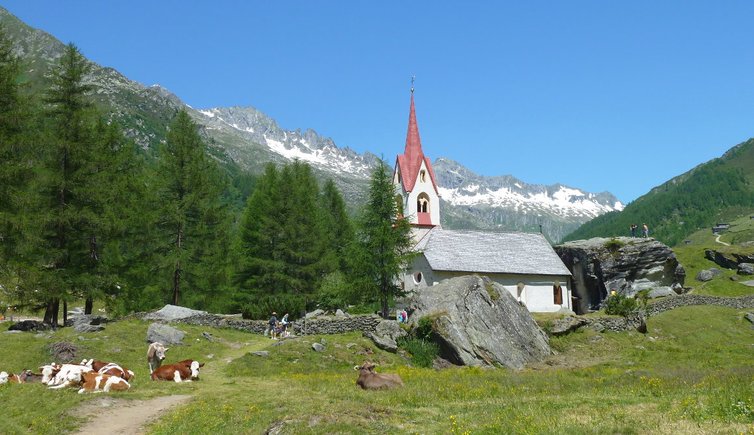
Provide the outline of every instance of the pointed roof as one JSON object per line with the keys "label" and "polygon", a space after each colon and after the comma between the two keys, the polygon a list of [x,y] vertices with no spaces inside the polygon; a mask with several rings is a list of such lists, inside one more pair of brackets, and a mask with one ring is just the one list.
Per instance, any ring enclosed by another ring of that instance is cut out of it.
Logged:
{"label": "pointed roof", "polygon": [[416,182],[422,162],[424,162],[430,176],[435,191],[439,193],[437,188],[436,179],[431,163],[430,159],[423,154],[416,115],[413,91],[412,86],[410,105],[409,121],[404,153],[397,156],[397,166],[400,172],[402,183],[406,191],[412,191]]}

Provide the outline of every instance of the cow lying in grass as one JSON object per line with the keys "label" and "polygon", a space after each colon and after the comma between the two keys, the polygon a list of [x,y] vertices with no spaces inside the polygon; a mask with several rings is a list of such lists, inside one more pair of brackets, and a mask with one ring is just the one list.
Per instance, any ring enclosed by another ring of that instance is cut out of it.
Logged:
{"label": "cow lying in grass", "polygon": [[80,394],[87,392],[99,392],[122,391],[128,390],[130,388],[130,384],[125,380],[117,376],[114,376],[93,372],[77,373],[71,373],[69,376],[69,380],[72,385],[77,385],[81,387],[78,392]]}
{"label": "cow lying in grass", "polygon": [[9,383],[37,383],[41,381],[43,375],[34,373],[30,370],[26,369],[19,374],[9,374],[6,372],[0,372],[0,384]]}
{"label": "cow lying in grass", "polygon": [[61,365],[54,363],[40,367],[42,374],[42,383],[47,384],[52,389],[61,389],[72,385],[70,379],[71,375],[82,374],[93,370],[89,367],[77,364],[63,364]]}
{"label": "cow lying in grass", "polygon": [[152,372],[151,377],[152,380],[171,380],[177,383],[184,382],[189,382],[193,380],[198,380],[199,374],[199,368],[204,366],[204,363],[189,359],[175,363],[161,366],[157,368]]}
{"label": "cow lying in grass", "polygon": [[91,359],[89,360],[82,360],[81,365],[89,367],[94,371],[101,374],[105,374],[122,378],[127,381],[130,381],[134,376],[133,371],[127,369],[116,363],[100,361],[98,360]]}
{"label": "cow lying in grass", "polygon": [[388,389],[403,386],[403,382],[399,375],[395,374],[386,374],[376,373],[374,370],[375,364],[370,362],[364,362],[363,366],[355,366],[353,369],[359,371],[359,376],[356,382],[357,385],[363,389],[367,389],[371,390],[376,389]]}

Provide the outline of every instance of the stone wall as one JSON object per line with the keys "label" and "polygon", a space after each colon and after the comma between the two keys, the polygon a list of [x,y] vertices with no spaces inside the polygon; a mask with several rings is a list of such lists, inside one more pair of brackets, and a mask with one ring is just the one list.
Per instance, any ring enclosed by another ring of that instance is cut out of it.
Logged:
{"label": "stone wall", "polygon": [[[361,316],[337,317],[320,317],[312,319],[302,319],[291,323],[292,333],[296,335],[337,334],[356,331],[365,332],[373,332],[382,319],[376,315],[365,315]],[[212,314],[200,314],[175,321],[175,322],[195,325],[199,325],[220,328],[227,328],[245,331],[253,333],[263,334],[269,323],[264,320],[247,320]]]}

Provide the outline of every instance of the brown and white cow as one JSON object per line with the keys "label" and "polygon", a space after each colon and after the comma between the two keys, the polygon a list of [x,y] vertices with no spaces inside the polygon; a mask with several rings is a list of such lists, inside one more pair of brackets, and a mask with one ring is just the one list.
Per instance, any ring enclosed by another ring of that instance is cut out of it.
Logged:
{"label": "brown and white cow", "polygon": [[167,365],[161,366],[154,370],[151,375],[151,380],[171,380],[177,383],[184,382],[189,382],[193,380],[198,380],[199,374],[199,368],[204,366],[204,363],[199,363],[198,361],[190,359]]}
{"label": "brown and white cow", "polygon": [[116,363],[100,361],[98,360],[91,359],[89,360],[83,360],[81,364],[91,368],[92,370],[101,374],[106,374],[120,377],[129,382],[134,376],[133,371],[127,369]]}
{"label": "brown and white cow", "polygon": [[30,369],[25,369],[22,373],[18,375],[20,379],[21,383],[41,383],[42,381],[43,375],[39,373],[33,373]]}
{"label": "brown and white cow", "polygon": [[125,380],[117,376],[113,376],[92,371],[78,374],[72,373],[69,378],[72,383],[81,386],[78,392],[80,394],[87,392],[99,392],[122,391],[128,390],[130,388],[130,384]]}
{"label": "brown and white cow", "polygon": [[363,366],[355,366],[353,369],[359,371],[359,376],[356,382],[357,385],[363,389],[388,389],[403,386],[403,382],[399,375],[395,374],[388,374],[376,373],[374,370],[375,364],[370,362],[364,362]]}
{"label": "brown and white cow", "polygon": [[75,384],[71,381],[71,377],[79,376],[84,373],[93,371],[90,367],[77,364],[67,364],[57,365],[53,362],[52,364],[40,367],[43,375],[42,382],[47,384],[52,389],[61,389]]}
{"label": "brown and white cow", "polygon": [[150,372],[150,374],[154,372],[161,364],[165,357],[165,354],[169,348],[166,348],[162,343],[158,342],[154,342],[149,345],[147,356],[147,360]]}
{"label": "brown and white cow", "polygon": [[10,374],[4,371],[3,371],[1,372],[0,373],[0,384],[13,383],[22,383],[21,379],[20,379],[19,375],[14,374]]}

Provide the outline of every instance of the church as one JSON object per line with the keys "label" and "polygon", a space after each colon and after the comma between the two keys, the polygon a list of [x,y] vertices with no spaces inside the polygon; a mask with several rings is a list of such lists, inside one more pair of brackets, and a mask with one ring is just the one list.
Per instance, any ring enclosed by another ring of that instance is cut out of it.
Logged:
{"label": "church", "polygon": [[415,243],[414,250],[419,253],[400,279],[406,291],[434,285],[445,279],[464,275],[475,274],[486,276],[502,285],[532,312],[556,312],[562,310],[572,310],[570,283],[571,274],[544,236],[540,233],[496,232],[473,230],[444,230],[440,224],[440,197],[435,175],[429,158],[423,153],[415,111],[414,90],[412,85],[408,129],[404,152],[396,157],[393,178],[399,210],[412,225],[412,236]]}

